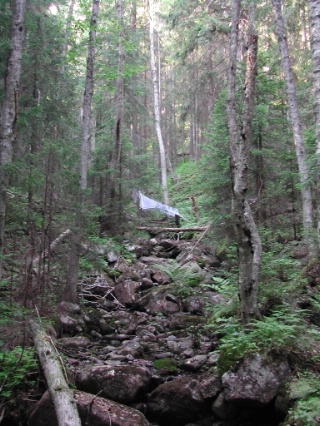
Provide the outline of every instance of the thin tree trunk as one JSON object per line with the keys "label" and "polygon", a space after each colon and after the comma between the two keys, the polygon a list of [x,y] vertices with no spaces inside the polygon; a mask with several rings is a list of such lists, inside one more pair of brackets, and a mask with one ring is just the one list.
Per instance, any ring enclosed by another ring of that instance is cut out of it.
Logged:
{"label": "thin tree trunk", "polygon": [[286,32],[282,13],[280,0],[272,0],[276,24],[276,31],[281,57],[282,65],[285,77],[287,91],[288,105],[292,126],[298,166],[301,186],[302,204],[302,209],[304,236],[305,241],[309,249],[309,255],[312,259],[316,254],[316,247],[313,235],[313,212],[311,187],[308,168],[306,158],[306,151],[302,133],[302,129],[296,93],[296,89],[292,69],[289,53]]}
{"label": "thin tree trunk", "polygon": [[25,0],[13,0],[13,7],[12,29],[11,38],[11,50],[6,71],[5,88],[4,97],[1,112],[0,145],[0,280],[2,277],[3,253],[4,249],[4,238],[6,207],[6,194],[9,183],[9,176],[5,168],[12,162],[13,148],[13,142],[16,137],[17,127],[19,89],[24,30],[24,18]]}
{"label": "thin tree trunk", "polygon": [[71,243],[71,254],[67,282],[63,294],[63,300],[72,303],[77,303],[77,290],[79,263],[81,245],[84,229],[84,224],[85,192],[87,188],[88,162],[90,139],[91,107],[94,87],[94,81],[93,77],[94,69],[96,31],[97,20],[99,8],[99,0],[93,0],[92,5],[92,12],[90,24],[90,29],[88,51],[87,57],[86,80],[83,101],[82,134],[80,158],[80,170],[79,211],[77,212],[75,228],[76,228],[72,234]]}
{"label": "thin tree trunk", "polygon": [[166,155],[165,148],[162,136],[161,127],[160,100],[159,88],[158,83],[155,55],[154,30],[154,0],[149,0],[150,12],[150,17],[149,21],[150,27],[150,46],[151,68],[152,79],[153,83],[154,103],[155,125],[156,132],[159,146],[160,156],[161,180],[164,202],[165,204],[169,204],[168,190],[167,185],[167,174]]}
{"label": "thin tree trunk", "polygon": [[65,70],[65,64],[68,48],[70,36],[70,31],[71,23],[73,16],[73,12],[74,8],[75,0],[71,0],[69,8],[68,15],[66,23],[65,38],[62,51],[62,60],[61,71],[60,69],[61,74],[64,74]]}
{"label": "thin tree trunk", "polygon": [[116,106],[115,119],[114,144],[110,165],[110,176],[109,189],[110,199],[114,201],[116,194],[116,182],[117,178],[120,178],[121,170],[120,164],[121,160],[122,138],[123,117],[124,103],[124,73],[125,59],[124,36],[123,9],[123,5],[122,0],[116,0],[115,4],[117,21],[119,31],[118,40],[118,74],[116,82],[116,97],[115,102]]}
{"label": "thin tree trunk", "polygon": [[[252,128],[252,121],[254,105],[254,97],[256,73],[257,47],[257,36],[254,31],[253,23],[253,16],[251,12],[249,18],[248,39],[247,64],[245,84],[245,106],[240,135],[237,123],[236,110],[236,75],[239,33],[239,24],[241,0],[234,0],[233,3],[230,51],[230,63],[228,87],[228,99],[227,104],[230,146],[230,165],[232,184],[232,208],[235,232],[238,246],[239,266],[239,292],[241,315],[244,324],[248,324],[251,320],[260,316],[257,303],[257,295],[259,280],[259,271],[261,259],[261,242],[253,216],[247,199],[248,181],[248,170]],[[251,3],[250,12],[254,11]]]}
{"label": "thin tree trunk", "polygon": [[315,113],[316,135],[316,155],[318,168],[317,179],[317,225],[318,245],[320,240],[320,4],[318,0],[309,0],[308,4],[309,8],[309,16],[311,39],[311,46],[313,67],[314,89],[314,109]]}

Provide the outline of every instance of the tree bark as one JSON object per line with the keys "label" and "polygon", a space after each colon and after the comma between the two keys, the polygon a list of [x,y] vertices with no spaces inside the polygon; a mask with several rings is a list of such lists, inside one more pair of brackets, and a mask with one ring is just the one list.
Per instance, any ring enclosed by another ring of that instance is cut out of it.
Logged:
{"label": "tree bark", "polygon": [[161,179],[162,188],[164,203],[169,204],[168,190],[167,185],[167,168],[166,155],[165,148],[162,135],[161,126],[160,101],[160,97],[158,81],[156,64],[155,55],[154,32],[154,0],[149,0],[150,12],[149,24],[150,26],[149,30],[150,36],[150,47],[151,69],[152,78],[153,84],[154,104],[155,126],[159,147],[160,157]]}
{"label": "tree bark", "polygon": [[[116,0],[115,4],[118,29],[119,33],[118,38],[118,73],[116,83],[115,115],[114,144],[110,165],[110,170],[109,193],[112,207],[115,208],[116,188],[116,181],[119,180],[119,186],[121,187],[120,179],[121,177],[121,162],[122,140],[123,115],[124,105],[124,76],[125,58],[124,35],[123,8],[123,4],[122,0]],[[118,198],[119,205],[121,205],[120,195]],[[122,192],[119,189],[119,194]]]}
{"label": "tree bark", "polygon": [[245,104],[240,135],[237,123],[236,98],[236,76],[241,0],[234,0],[233,5],[230,50],[230,63],[228,85],[228,99],[227,104],[230,147],[230,166],[232,185],[232,209],[235,233],[238,247],[239,275],[239,294],[242,322],[247,325],[251,320],[260,316],[257,303],[257,296],[259,281],[259,271],[261,259],[261,242],[253,216],[247,199],[248,181],[248,171],[252,129],[252,121],[254,106],[254,98],[258,39],[253,27],[253,4],[250,5],[250,10],[248,35],[245,88]]}
{"label": "tree bark", "polygon": [[318,169],[317,178],[317,227],[318,245],[320,241],[320,4],[318,0],[309,0],[308,4],[309,8],[309,18],[311,38],[311,47],[313,67],[314,101],[315,120],[316,128],[316,156]]}
{"label": "tree bark", "polygon": [[68,15],[66,23],[65,37],[62,52],[62,60],[61,71],[60,69],[61,74],[64,74],[65,70],[65,64],[68,48],[70,36],[70,32],[71,22],[72,21],[74,8],[75,0],[71,0],[69,8]]}
{"label": "tree bark", "polygon": [[63,300],[72,303],[77,303],[77,289],[80,253],[82,240],[84,231],[84,213],[87,184],[88,166],[90,135],[91,112],[91,108],[94,85],[94,81],[93,77],[94,71],[95,45],[97,20],[99,8],[99,0],[93,0],[92,5],[92,12],[90,24],[90,29],[88,50],[87,59],[86,78],[83,102],[82,129],[82,134],[80,158],[80,171],[79,206],[76,218],[75,228],[72,233],[71,244],[71,253],[67,281],[63,294]]}
{"label": "tree bark", "polygon": [[34,343],[47,384],[55,409],[59,426],[81,426],[81,421],[78,412],[76,402],[74,398],[74,392],[70,390],[65,378],[63,369],[61,364],[61,360],[57,357],[57,352],[51,341],[50,337],[42,330],[40,325],[31,319],[30,324],[33,337]]}
{"label": "tree bark", "polygon": [[296,93],[296,89],[294,80],[288,46],[286,32],[281,7],[281,0],[272,0],[275,17],[275,29],[278,39],[279,48],[281,56],[282,66],[285,78],[287,93],[288,108],[289,110],[293,133],[301,187],[303,225],[305,241],[309,249],[309,256],[312,258],[316,256],[316,245],[313,236],[313,212],[311,186],[309,176],[309,172],[306,159],[306,153],[305,144],[303,138],[302,129],[298,105]]}
{"label": "tree bark", "polygon": [[13,143],[16,137],[17,128],[18,108],[19,89],[24,32],[24,20],[25,0],[13,0],[13,11],[11,41],[11,49],[6,72],[5,89],[1,112],[0,145],[0,280],[2,276],[3,255],[4,245],[5,218],[6,214],[6,195],[9,183],[9,175],[6,167],[11,164],[13,152]]}

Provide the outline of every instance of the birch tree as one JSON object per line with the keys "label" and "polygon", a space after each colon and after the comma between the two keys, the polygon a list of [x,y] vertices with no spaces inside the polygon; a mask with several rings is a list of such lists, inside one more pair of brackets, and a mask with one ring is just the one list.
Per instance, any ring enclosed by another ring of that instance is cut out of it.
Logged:
{"label": "birch tree", "polygon": [[99,6],[99,0],[93,0],[92,5],[92,10],[87,58],[85,87],[83,99],[82,124],[82,133],[80,159],[80,184],[79,211],[77,212],[76,225],[73,235],[71,247],[71,255],[70,264],[67,282],[63,295],[63,300],[73,303],[77,303],[77,287],[81,241],[83,237],[85,198],[85,192],[87,188],[88,162],[90,137],[91,107],[94,88],[94,67],[96,36],[96,29]]}
{"label": "birch tree", "polygon": [[165,148],[161,128],[161,123],[160,100],[159,86],[156,63],[155,46],[154,35],[155,31],[154,16],[154,0],[149,0],[149,14],[150,12],[149,20],[150,48],[151,70],[153,87],[154,103],[155,128],[157,136],[159,146],[160,158],[161,176],[161,180],[164,203],[169,204],[168,190],[167,185],[167,165]]}
{"label": "birch tree", "polygon": [[289,52],[286,31],[281,8],[281,0],[272,0],[273,8],[275,16],[275,29],[278,41],[282,64],[286,85],[288,107],[290,116],[293,134],[297,161],[298,165],[301,189],[302,203],[302,213],[304,234],[304,238],[309,250],[309,256],[313,258],[316,254],[316,248],[313,236],[313,211],[311,186],[308,167],[306,157],[306,152],[305,143],[303,138],[301,122],[296,93],[296,89]]}
{"label": "birch tree", "polygon": [[230,166],[232,185],[232,206],[233,220],[238,249],[239,275],[239,294],[242,322],[247,325],[251,320],[260,316],[257,301],[257,296],[259,280],[259,273],[261,258],[261,243],[259,235],[247,197],[249,158],[251,141],[256,73],[258,39],[253,25],[254,19],[253,15],[254,9],[253,2],[250,6],[249,24],[247,39],[247,52],[246,67],[244,111],[240,130],[237,121],[236,96],[236,82],[237,60],[239,41],[239,24],[241,4],[241,0],[234,0],[232,7],[232,23],[230,47],[230,61],[228,81],[228,97],[227,101],[228,123],[230,146]]}
{"label": "birch tree", "polygon": [[0,280],[2,277],[2,268],[4,244],[5,217],[6,215],[6,195],[9,183],[9,176],[7,168],[12,163],[13,151],[13,145],[17,135],[18,102],[19,96],[19,89],[24,31],[24,20],[25,0],[13,0],[12,28],[11,37],[11,51],[9,57],[6,73],[4,97],[1,110],[0,147]]}
{"label": "birch tree", "polygon": [[309,12],[309,18],[311,38],[311,47],[313,67],[314,91],[314,109],[315,113],[316,135],[316,156],[318,168],[317,193],[317,224],[318,244],[320,240],[320,4],[318,0],[308,0]]}

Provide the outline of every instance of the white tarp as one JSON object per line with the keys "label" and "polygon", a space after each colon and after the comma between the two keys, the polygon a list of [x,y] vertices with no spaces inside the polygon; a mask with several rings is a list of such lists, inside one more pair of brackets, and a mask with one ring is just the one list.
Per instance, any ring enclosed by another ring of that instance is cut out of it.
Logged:
{"label": "white tarp", "polygon": [[151,209],[156,209],[168,215],[169,216],[180,216],[178,209],[169,206],[152,199],[145,196],[139,191],[139,206],[142,210]]}

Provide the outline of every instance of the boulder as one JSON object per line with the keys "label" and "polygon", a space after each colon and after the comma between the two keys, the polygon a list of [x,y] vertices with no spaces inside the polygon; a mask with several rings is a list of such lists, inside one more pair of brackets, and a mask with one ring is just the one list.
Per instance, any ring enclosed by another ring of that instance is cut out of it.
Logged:
{"label": "boulder", "polygon": [[[87,424],[88,418],[91,426],[103,426],[107,425],[114,426],[148,426],[149,423],[143,414],[136,410],[100,397],[79,391],[74,391],[74,395],[77,405],[82,424]],[[47,390],[45,393],[37,404],[29,420],[29,424],[33,426],[58,426],[54,407],[49,393]]]}
{"label": "boulder", "polygon": [[79,371],[76,377],[76,384],[78,389],[91,393],[96,394],[114,401],[129,404],[135,402],[144,396],[149,389],[151,382],[151,374],[146,368],[128,365],[120,365],[112,367],[107,365],[105,366],[92,366]]}
{"label": "boulder", "polygon": [[115,286],[114,291],[115,296],[120,303],[128,307],[133,306],[138,297],[138,293],[141,288],[142,284],[139,282],[134,281],[130,280],[125,280]]}
{"label": "boulder", "polygon": [[166,382],[158,386],[149,396],[147,404],[147,417],[154,420],[161,425],[182,426],[188,423],[195,421],[205,414],[207,407],[199,389],[197,380],[187,377],[180,377],[170,381]]}
{"label": "boulder", "polygon": [[179,299],[171,297],[170,290],[171,286],[167,284],[167,286],[146,290],[143,296],[137,301],[136,306],[138,308],[145,311],[150,314],[155,315],[161,313],[167,315],[176,313],[180,311],[180,306]]}
{"label": "boulder", "polygon": [[265,405],[272,401],[276,396],[282,386],[289,381],[291,375],[289,366],[286,360],[282,359],[276,360],[270,360],[261,356],[261,355],[257,354],[246,358],[242,364],[236,372],[226,372],[222,377],[222,381],[224,389],[225,400],[229,402],[243,403],[245,405]]}
{"label": "boulder", "polygon": [[86,348],[91,344],[91,340],[88,338],[84,336],[76,336],[74,337],[70,337],[60,338],[58,342],[65,350],[72,349]]}

